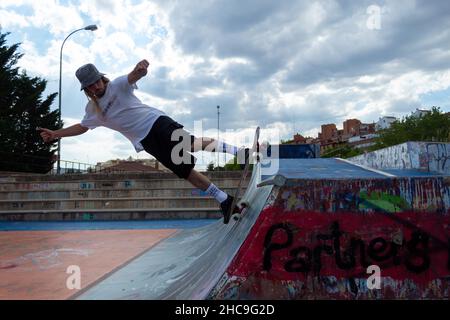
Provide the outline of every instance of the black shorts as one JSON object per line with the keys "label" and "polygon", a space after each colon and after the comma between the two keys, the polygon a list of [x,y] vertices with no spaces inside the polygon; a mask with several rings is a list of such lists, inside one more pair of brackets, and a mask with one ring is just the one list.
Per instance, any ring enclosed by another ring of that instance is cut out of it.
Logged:
{"label": "black shorts", "polygon": [[[195,137],[183,129],[183,126],[167,116],[162,116],[157,119],[149,133],[141,142],[142,145],[145,151],[152,155],[160,162],[174,173],[180,178],[187,179],[195,165],[196,159],[189,151],[192,150],[191,145],[193,144]],[[172,141],[172,134],[174,139],[178,138],[174,141]]]}

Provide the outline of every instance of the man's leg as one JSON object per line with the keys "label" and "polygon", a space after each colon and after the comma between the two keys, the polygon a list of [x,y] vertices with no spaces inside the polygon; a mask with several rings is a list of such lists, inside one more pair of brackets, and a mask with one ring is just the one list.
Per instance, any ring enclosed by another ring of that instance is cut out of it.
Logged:
{"label": "man's leg", "polygon": [[193,169],[192,169],[190,174],[187,179],[188,181],[196,187],[202,190],[202,191],[206,191],[209,186],[211,185],[211,180],[210,182],[209,178],[204,175]]}
{"label": "man's leg", "polygon": [[[228,223],[230,214],[229,213],[233,198],[219,189],[205,176],[194,170],[195,162],[195,158],[191,153],[189,157],[192,162],[188,163],[175,164],[172,158],[172,154],[173,148],[177,147],[181,141],[174,141],[173,137],[175,130],[179,130],[181,126],[168,117],[160,117],[151,129],[151,134],[144,138],[141,142],[145,150],[173,172],[179,177],[185,179],[198,188],[204,191],[209,195],[213,196],[220,204],[221,209],[224,214],[224,222]],[[179,138],[191,140],[184,140],[189,141],[193,146],[196,139],[187,132],[183,130]],[[185,150],[183,143],[182,154],[183,160],[186,151],[188,154],[190,150]],[[202,148],[207,145],[207,141],[204,142],[200,141]]]}
{"label": "man's leg", "polygon": [[203,137],[199,138],[195,138],[193,143],[191,144],[191,148],[192,152],[205,151],[227,153],[237,157],[238,164],[240,164],[242,168],[249,159],[249,148],[239,148],[235,146],[231,145],[219,140],[220,141],[210,138]]}
{"label": "man's leg", "polygon": [[192,151],[195,152],[207,150],[208,151],[215,152],[228,153],[234,155],[238,153],[239,149],[238,147],[225,143],[226,142],[216,140],[211,138],[202,137],[200,138],[195,138],[194,143],[190,146],[192,146]]}
{"label": "man's leg", "polygon": [[233,197],[224,192],[218,188],[204,175],[193,169],[192,169],[187,179],[191,184],[205,192],[209,195],[215,198],[220,204],[221,210],[224,216],[224,223],[228,223],[230,218],[230,207],[233,201]]}

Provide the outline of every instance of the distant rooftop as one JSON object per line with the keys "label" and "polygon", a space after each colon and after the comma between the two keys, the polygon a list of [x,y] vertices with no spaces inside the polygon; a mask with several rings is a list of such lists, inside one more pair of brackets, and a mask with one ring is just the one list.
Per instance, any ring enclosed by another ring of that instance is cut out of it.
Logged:
{"label": "distant rooftop", "polygon": [[118,172],[116,171],[125,172],[156,172],[160,171],[151,166],[145,165],[139,162],[131,161],[122,161],[118,163],[118,164],[110,166],[100,171],[113,171]]}

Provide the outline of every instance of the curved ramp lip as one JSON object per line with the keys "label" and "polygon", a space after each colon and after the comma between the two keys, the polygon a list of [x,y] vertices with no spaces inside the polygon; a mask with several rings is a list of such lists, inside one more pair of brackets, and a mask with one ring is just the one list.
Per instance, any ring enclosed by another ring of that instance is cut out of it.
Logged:
{"label": "curved ramp lip", "polygon": [[276,174],[276,175],[259,183],[257,186],[257,187],[261,187],[270,185],[281,186],[279,187],[286,185],[287,180],[288,180],[285,176],[280,174]]}

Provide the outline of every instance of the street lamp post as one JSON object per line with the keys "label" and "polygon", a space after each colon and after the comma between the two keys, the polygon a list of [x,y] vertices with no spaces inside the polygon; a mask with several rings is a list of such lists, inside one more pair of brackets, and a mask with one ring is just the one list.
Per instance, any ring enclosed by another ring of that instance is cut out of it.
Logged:
{"label": "street lamp post", "polygon": [[[70,33],[64,40],[61,46],[60,53],[60,58],[59,79],[59,87],[58,98],[59,104],[58,103],[59,119],[59,123],[61,123],[61,104],[62,96],[61,98],[62,78],[62,54],[64,45],[66,41],[70,36],[79,31],[84,30],[93,31],[97,30],[97,26],[95,25],[88,25],[88,26],[76,30]],[[61,145],[61,139],[58,139],[58,143],[57,152],[58,156],[57,161],[57,174],[60,174],[61,169],[60,165]]]}
{"label": "street lamp post", "polygon": [[[219,123],[220,115],[220,107],[218,104],[217,109],[217,140],[217,144],[219,144],[220,132],[220,121]],[[218,150],[216,150],[217,154],[217,167],[219,167],[220,161],[219,163],[220,151]]]}

